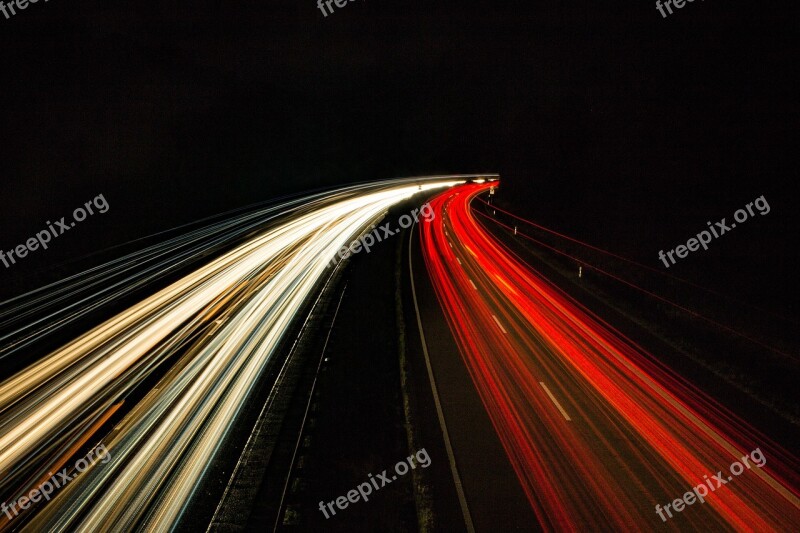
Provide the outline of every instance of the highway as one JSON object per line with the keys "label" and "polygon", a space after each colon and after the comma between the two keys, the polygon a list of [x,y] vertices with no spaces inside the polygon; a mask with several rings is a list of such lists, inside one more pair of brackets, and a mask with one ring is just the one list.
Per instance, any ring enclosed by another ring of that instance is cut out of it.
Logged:
{"label": "highway", "polygon": [[[37,351],[40,341],[70,331],[120,299],[128,298],[168,275],[176,279],[54,350],[34,356],[34,361],[0,383],[0,497],[5,504],[0,520],[0,530],[51,531],[170,531],[180,526],[216,458],[231,453],[229,439],[272,363],[279,363],[281,343],[296,333],[296,322],[333,274],[336,253],[378,223],[393,206],[423,191],[445,190],[431,201],[434,217],[419,221],[419,245],[426,267],[415,274],[428,277],[433,288],[425,302],[437,299],[459,352],[439,352],[445,337],[429,322],[431,305],[416,310],[418,326],[436,332],[423,345],[431,380],[442,385],[435,393],[437,420],[443,431],[447,461],[452,477],[436,481],[454,484],[466,531],[484,531],[501,513],[514,512],[502,524],[550,530],[690,530],[793,531],[800,522],[799,460],[560,291],[491,236],[478,221],[471,201],[499,182],[464,184],[469,175],[399,180],[346,187],[226,215],[0,305],[0,360],[11,365]],[[72,480],[54,491],[50,500],[25,501],[25,497],[64,467]],[[74,461],[102,443],[110,458],[77,472]],[[674,501],[704,482],[712,488],[701,502],[683,507]],[[758,448],[767,462],[730,474],[730,466]],[[453,355],[464,379],[442,374],[442,357]],[[468,432],[476,428],[492,433],[492,440]],[[453,395],[453,384],[471,383]],[[498,503],[496,489],[502,490],[506,501]],[[709,485],[719,471],[722,484]],[[480,449],[492,456],[476,457]]]}
{"label": "highway", "polygon": [[[492,237],[479,222],[471,206],[472,200],[498,182],[469,184],[449,189],[431,200],[436,218],[420,225],[420,244],[433,287],[474,387],[542,530],[683,530],[796,531],[800,520],[800,483],[797,457],[773,442],[623,336],[559,290]],[[712,488],[702,502],[676,506],[673,502],[704,482]],[[758,447],[767,463],[730,474],[732,466]],[[464,486],[467,501],[493,497],[474,484]],[[468,416],[461,404],[442,413],[449,422]],[[458,463],[458,451],[469,444],[453,442]],[[721,471],[721,484],[712,477]]]}
{"label": "highway", "polygon": [[[78,474],[48,500],[29,506],[20,505],[0,517],[0,529],[22,525],[29,531],[128,531],[134,529],[170,531],[179,523],[210,461],[225,450],[226,437],[297,314],[332,271],[331,261],[340,249],[380,220],[390,207],[422,191],[454,185],[453,179],[409,179],[350,187],[294,201],[283,210],[265,210],[197,230],[172,243],[191,255],[201,254],[209,239],[236,242],[234,247],[175,282],[111,318],[0,383],[0,494],[7,503],[17,502],[55,471],[68,466],[78,450],[103,443],[111,458],[106,464],[98,463]],[[87,303],[67,298],[88,287],[102,294],[114,282],[113,290],[102,298],[115,298],[143,280],[135,265],[153,257],[161,258],[170,248],[161,246],[39,291],[4,311],[4,317],[45,315],[42,319],[30,320],[8,337],[0,358],[15,355],[37,336],[48,334],[76,318]],[[131,403],[128,395],[147,382],[156,383],[139,402]],[[115,414],[118,421],[108,434],[98,434],[98,429]],[[187,258],[171,254],[160,267],[169,269]]]}

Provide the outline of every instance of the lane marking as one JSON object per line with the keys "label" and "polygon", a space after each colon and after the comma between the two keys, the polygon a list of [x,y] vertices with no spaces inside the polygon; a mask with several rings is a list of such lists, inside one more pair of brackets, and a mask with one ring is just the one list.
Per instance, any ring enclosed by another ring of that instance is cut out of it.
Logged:
{"label": "lane marking", "polygon": [[[264,433],[265,422],[267,415],[271,412],[276,401],[276,397],[281,389],[289,369],[299,341],[308,327],[311,316],[334,278],[334,274],[340,270],[342,263],[338,263],[320,291],[287,355],[283,360],[279,372],[259,414],[254,427],[249,436],[231,475],[206,531],[206,533],[210,533],[217,530],[220,523],[228,523],[230,519],[225,517],[225,509],[242,502],[241,494],[242,472],[247,470],[249,464],[255,454],[256,444]],[[342,298],[347,287],[346,282],[342,295]],[[243,510],[234,508],[233,513]],[[236,497],[231,495],[238,492]]]}
{"label": "lane marking", "polygon": [[285,514],[284,505],[290,482],[293,477],[292,475],[295,470],[298,452],[300,448],[302,438],[306,430],[306,425],[317,387],[317,383],[322,366],[330,339],[347,287],[347,281],[342,292],[331,322],[331,325],[327,334],[326,339],[321,351],[320,358],[312,384],[307,403],[290,464],[287,473],[285,482],[280,501],[273,531],[277,531],[280,523]]}
{"label": "lane marking", "polygon": [[503,327],[498,318],[494,315],[492,315],[493,319],[494,319],[498,326],[504,334],[507,334],[507,332]]}
{"label": "lane marking", "polygon": [[410,233],[408,253],[409,259],[409,273],[413,299],[424,357],[437,413],[437,417],[440,425],[453,479],[462,513],[468,533],[476,533],[462,485],[443,412],[430,360],[424,333],[415,287],[412,256],[412,241],[415,232],[413,228]]}
{"label": "lane marking", "polygon": [[571,419],[563,408],[551,392],[547,387],[544,382],[540,382],[540,384],[546,393],[567,421],[571,421]]}
{"label": "lane marking", "polygon": [[462,264],[459,258],[457,256],[456,259],[458,261],[459,265],[463,265]]}
{"label": "lane marking", "polygon": [[477,288],[474,282],[471,279],[469,280],[474,289],[477,290]]}

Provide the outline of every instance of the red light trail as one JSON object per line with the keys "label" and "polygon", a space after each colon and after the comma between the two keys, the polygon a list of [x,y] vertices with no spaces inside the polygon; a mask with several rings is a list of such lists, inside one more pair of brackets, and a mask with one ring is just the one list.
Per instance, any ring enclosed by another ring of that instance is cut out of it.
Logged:
{"label": "red light trail", "polygon": [[[469,205],[473,198],[498,183],[464,185],[448,190],[430,202],[437,216],[433,221],[421,224],[421,245],[430,277],[466,366],[509,459],[544,530],[572,530],[588,528],[650,530],[654,527],[794,531],[800,523],[797,457],[778,446],[551,284],[501,245],[477,222]],[[729,466],[758,447],[767,459],[763,468],[752,467],[708,495],[703,502],[686,507],[664,523],[655,512],[655,505],[669,503],[720,470],[726,477]]]}

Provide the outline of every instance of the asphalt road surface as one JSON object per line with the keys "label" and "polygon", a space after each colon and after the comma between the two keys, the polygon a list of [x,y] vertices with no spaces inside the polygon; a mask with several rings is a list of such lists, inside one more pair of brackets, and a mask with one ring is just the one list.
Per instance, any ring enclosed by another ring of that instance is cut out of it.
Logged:
{"label": "asphalt road surface", "polygon": [[[421,225],[421,245],[429,273],[468,372],[540,526],[546,529],[607,529],[794,530],[800,522],[796,459],[703,393],[697,390],[558,290],[497,242],[478,224],[469,202],[496,182],[455,187],[431,200],[436,219]],[[469,413],[453,409],[445,413],[446,421],[469,417]],[[467,496],[479,500],[490,496],[473,491]],[[459,443],[454,442],[457,463]]]}

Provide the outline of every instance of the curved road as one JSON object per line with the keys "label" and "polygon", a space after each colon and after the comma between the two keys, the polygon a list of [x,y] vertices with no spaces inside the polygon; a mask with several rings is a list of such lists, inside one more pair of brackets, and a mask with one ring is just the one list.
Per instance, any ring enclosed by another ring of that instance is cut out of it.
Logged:
{"label": "curved road", "polygon": [[[800,523],[797,459],[672,372],[573,301],[491,237],[476,220],[469,203],[497,182],[454,187],[430,201],[437,216],[432,222],[421,224],[421,245],[431,279],[470,376],[541,527],[547,530],[632,530],[675,529],[763,531],[795,531]],[[446,418],[466,416],[456,410],[444,413]]]}
{"label": "curved road", "polygon": [[[30,531],[128,531],[134,529],[170,531],[180,522],[212,458],[225,451],[226,438],[299,311],[330,272],[331,258],[395,205],[420,191],[452,185],[454,181],[409,179],[346,188],[313,197],[287,213],[282,219],[254,228],[244,242],[48,355],[0,384],[0,495],[7,504],[0,515],[0,529],[24,525]],[[110,460],[95,463],[81,473],[70,467],[76,454],[90,444],[106,446]],[[65,466],[72,480],[47,499],[26,500],[43,482]],[[18,330],[23,339],[57,329],[58,325],[73,318],[72,304],[32,328]],[[132,392],[150,382],[157,383],[144,398],[130,404]],[[60,297],[73,290],[73,280],[65,280],[64,286],[48,288]],[[116,412],[118,421],[108,434],[97,433]],[[47,301],[47,291],[34,296],[33,308]],[[11,342],[2,357],[19,349],[19,343]],[[231,240],[242,237],[238,230],[228,235]],[[105,274],[92,272],[93,284]],[[18,308],[32,309],[21,301]]]}

